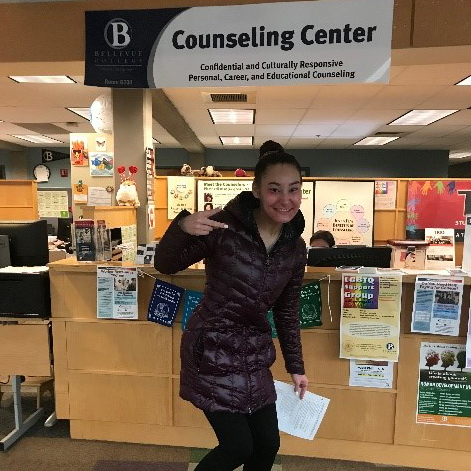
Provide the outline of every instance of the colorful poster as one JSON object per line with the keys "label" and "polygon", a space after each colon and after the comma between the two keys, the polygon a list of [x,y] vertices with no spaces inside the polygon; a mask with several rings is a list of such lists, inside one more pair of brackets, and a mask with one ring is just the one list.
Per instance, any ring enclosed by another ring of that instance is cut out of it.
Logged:
{"label": "colorful poster", "polygon": [[464,282],[464,278],[460,277],[417,276],[416,280],[414,298],[411,326],[411,331],[416,332],[455,336],[459,336],[459,329],[463,291]]}
{"label": "colorful poster", "polygon": [[391,389],[393,386],[393,362],[383,361],[361,360],[356,360],[350,359],[350,367],[349,386],[360,387],[385,388]]}
{"label": "colorful poster", "polygon": [[321,317],[322,311],[321,293],[319,280],[305,285],[301,289],[299,304],[299,310],[300,328],[308,328],[322,325]]}
{"label": "colorful poster", "polygon": [[182,322],[181,327],[182,331],[184,331],[186,327],[187,322],[194,310],[201,300],[203,296],[203,293],[195,291],[189,290],[185,290],[185,291]]}
{"label": "colorful poster", "polygon": [[304,217],[305,223],[305,227],[303,232],[301,236],[305,241],[307,246],[309,246],[310,239],[313,233],[313,222],[314,200],[314,182],[303,182],[302,187],[302,197],[300,209]]}
{"label": "colorful poster", "polygon": [[399,332],[402,286],[402,276],[351,274],[343,273],[341,296],[342,306],[340,330],[340,357],[352,359],[398,361],[399,345]]}
{"label": "colorful poster", "polygon": [[90,152],[90,176],[114,176],[114,164],[113,153],[109,152]]}
{"label": "colorful poster", "polygon": [[219,207],[224,207],[225,205],[242,191],[251,191],[252,187],[252,180],[237,179],[231,180],[224,180],[220,178],[215,178],[210,180],[198,180],[197,186],[198,194],[198,211],[207,210]]}
{"label": "colorful poster", "polygon": [[452,229],[447,229],[425,228],[425,239],[429,244],[426,251],[425,269],[455,268],[455,248],[454,241],[455,243],[454,230]]}
{"label": "colorful poster", "polygon": [[40,218],[54,217],[55,218],[69,217],[69,208],[68,195],[67,191],[45,191],[37,190],[38,213]]}
{"label": "colorful poster", "polygon": [[194,212],[195,206],[195,181],[194,177],[178,176],[169,176],[167,179],[167,189],[168,219],[174,219],[182,210],[186,210],[190,212]]}
{"label": "colorful poster", "polygon": [[[393,11],[393,0],[358,0],[352,1],[340,0],[334,3],[329,1],[293,2],[144,10],[87,11],[85,15],[86,38],[85,85],[128,88],[205,87],[277,86],[303,84],[362,83],[388,83],[391,60],[391,42]],[[124,59],[117,61],[116,56]]]}
{"label": "colorful poster", "polygon": [[375,181],[375,210],[388,209],[396,209],[397,182],[396,181]]}
{"label": "colorful poster", "polygon": [[71,138],[70,146],[71,164],[74,166],[88,166],[88,153],[87,140],[86,136],[82,136],[78,139]]}
{"label": "colorful poster", "polygon": [[97,318],[102,319],[138,319],[138,314],[137,298],[138,292],[138,275],[136,267],[97,266]]}
{"label": "colorful poster", "polygon": [[321,230],[331,231],[335,239],[336,245],[360,245],[373,246],[374,196],[375,182],[317,181],[315,189],[315,210],[314,231]]}
{"label": "colorful poster", "polygon": [[444,180],[430,180],[426,181],[416,180],[412,180],[408,182],[407,203],[407,222],[406,231],[408,239],[419,239],[423,238],[423,230],[427,228],[446,228],[455,230],[455,241],[463,241],[465,225],[465,202],[466,192],[471,192],[471,180],[464,181]]}
{"label": "colorful poster", "polygon": [[466,356],[465,345],[457,344],[446,344],[422,342],[420,350],[419,375],[416,419],[417,423],[440,425],[471,427],[471,369],[465,369],[465,360]]}
{"label": "colorful poster", "polygon": [[167,326],[172,326],[173,324],[185,290],[182,288],[160,280],[156,280],[150,302],[148,308],[148,320],[160,324]]}

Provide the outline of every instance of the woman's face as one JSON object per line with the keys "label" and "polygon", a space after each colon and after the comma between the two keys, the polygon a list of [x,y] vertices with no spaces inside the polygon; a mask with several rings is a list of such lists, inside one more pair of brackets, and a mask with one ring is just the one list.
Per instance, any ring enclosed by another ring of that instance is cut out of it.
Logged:
{"label": "woman's face", "polygon": [[302,194],[301,185],[301,178],[299,172],[294,166],[287,164],[276,164],[268,167],[262,176],[260,185],[254,182],[253,187],[253,195],[260,200],[260,209],[271,219],[277,223],[287,223],[295,216],[300,207]]}

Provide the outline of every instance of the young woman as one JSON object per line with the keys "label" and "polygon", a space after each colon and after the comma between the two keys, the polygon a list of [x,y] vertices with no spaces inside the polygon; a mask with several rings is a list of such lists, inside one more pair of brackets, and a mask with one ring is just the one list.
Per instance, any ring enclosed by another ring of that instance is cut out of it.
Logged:
{"label": "young woman", "polygon": [[309,381],[305,376],[300,337],[298,310],[299,298],[306,262],[306,246],[300,236],[304,228],[304,219],[299,209],[301,201],[301,176],[299,164],[293,156],[282,152],[271,152],[258,161],[252,191],[242,192],[222,209],[193,213],[183,212],[173,221],[156,249],[155,268],[163,273],[175,273],[205,258],[206,282],[203,298],[188,321],[181,344],[180,396],[203,410],[219,441],[219,445],[205,456],[194,471],[232,471],[244,463],[244,471],[270,471],[279,447],[279,434],[275,403],[276,395],[270,368],[275,360],[275,351],[266,314],[271,307],[286,367],[302,400]]}

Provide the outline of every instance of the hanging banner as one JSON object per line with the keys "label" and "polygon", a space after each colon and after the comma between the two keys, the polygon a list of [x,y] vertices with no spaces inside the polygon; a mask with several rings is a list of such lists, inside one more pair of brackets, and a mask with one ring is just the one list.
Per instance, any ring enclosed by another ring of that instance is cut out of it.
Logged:
{"label": "hanging banner", "polygon": [[167,179],[167,191],[168,219],[173,220],[182,210],[186,210],[190,212],[194,212],[195,202],[195,181],[194,177],[176,176],[169,176]]}
{"label": "hanging banner", "polygon": [[341,295],[342,307],[340,329],[340,357],[345,358],[365,360],[371,359],[376,360],[398,361],[399,345],[399,332],[402,286],[402,276],[395,276],[348,274],[343,273],[342,278],[342,286]]}
{"label": "hanging banner", "polygon": [[416,280],[414,298],[411,326],[411,331],[416,332],[455,336],[459,336],[459,329],[463,291],[464,281],[462,277],[450,278],[434,276],[417,276]]}
{"label": "hanging banner", "polygon": [[307,84],[388,82],[391,59],[391,44],[393,9],[393,0],[291,2],[146,10],[86,11],[86,45],[85,84],[106,87],[135,88],[289,85],[301,83]]}
{"label": "hanging banner", "polygon": [[462,181],[444,180],[431,180],[427,181],[415,180],[408,181],[407,204],[407,219],[406,234],[408,239],[424,239],[423,230],[427,228],[446,228],[455,230],[455,241],[462,242],[464,237],[465,221],[465,203],[466,197],[471,198],[471,180]]}
{"label": "hanging banner", "polygon": [[69,159],[70,157],[68,154],[61,152],[53,150],[41,149],[42,161],[44,163],[59,160]]}
{"label": "hanging banner", "polygon": [[396,209],[397,182],[396,181],[375,181],[375,210],[382,209]]}
{"label": "hanging banner", "polygon": [[97,318],[104,319],[138,319],[138,310],[137,301],[138,297],[137,267],[132,267],[97,266]]}
{"label": "hanging banner", "polygon": [[220,178],[215,178],[210,180],[198,180],[197,184],[198,200],[198,211],[209,210],[215,208],[224,206],[242,191],[251,191],[252,187],[252,180],[244,180],[240,179],[228,180],[224,180]]}
{"label": "hanging banner", "polygon": [[299,311],[300,329],[314,327],[322,325],[321,317],[322,311],[321,293],[319,280],[302,286],[299,303]]}
{"label": "hanging banner", "polygon": [[374,196],[375,182],[317,181],[315,189],[315,208],[314,231],[323,230],[331,231],[337,245],[362,245],[373,246]]}
{"label": "hanging banner", "polygon": [[158,279],[155,282],[153,291],[148,308],[148,320],[160,324],[167,326],[172,326],[173,324],[185,290],[182,288]]}
{"label": "hanging banner", "polygon": [[183,332],[186,327],[187,322],[194,310],[201,300],[204,293],[190,290],[185,290],[183,312],[181,328]]}
{"label": "hanging banner", "polygon": [[420,350],[419,377],[416,422],[421,423],[440,425],[471,427],[471,370],[465,368],[465,345],[429,343],[422,342]]}

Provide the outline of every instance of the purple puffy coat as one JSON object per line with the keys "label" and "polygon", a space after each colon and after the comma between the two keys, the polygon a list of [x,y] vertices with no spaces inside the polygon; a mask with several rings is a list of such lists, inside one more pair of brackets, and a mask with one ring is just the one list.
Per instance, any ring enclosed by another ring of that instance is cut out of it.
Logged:
{"label": "purple puffy coat", "polygon": [[304,228],[304,219],[300,210],[290,223],[284,225],[280,238],[268,255],[256,225],[252,210],[260,203],[249,191],[241,193],[211,218],[229,225],[228,229],[216,229],[206,236],[193,236],[186,233],[179,227],[178,220],[190,213],[183,211],[172,223],[156,249],[155,268],[165,274],[175,273],[205,258],[206,282],[203,298],[188,321],[181,343],[180,396],[202,410],[251,413],[275,401],[276,397],[270,366],[274,363],[276,355],[267,318],[268,309],[272,309],[286,368],[289,373],[305,374],[300,339],[298,309],[300,292],[306,263],[306,246],[300,236]]}

